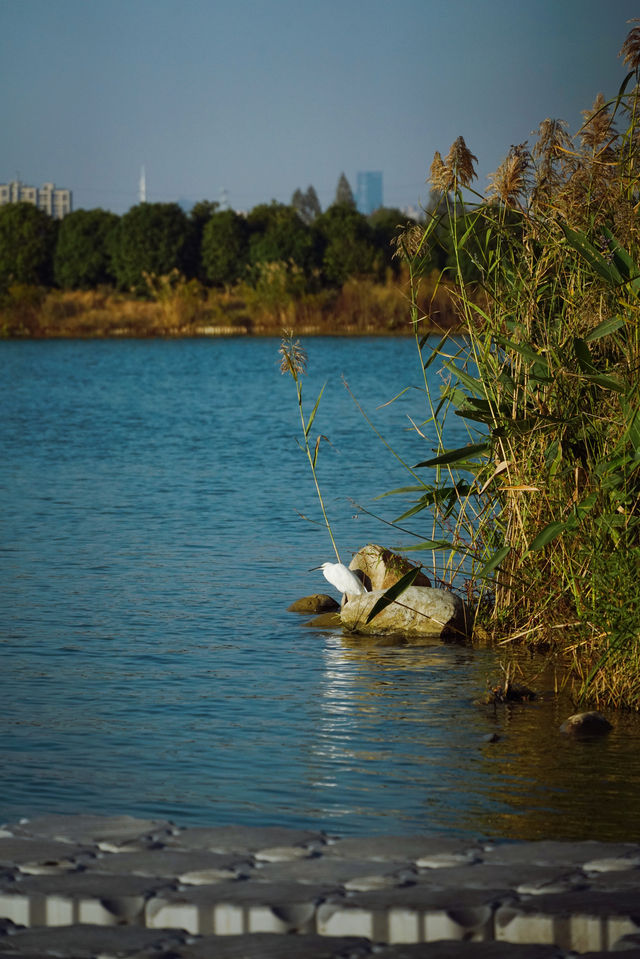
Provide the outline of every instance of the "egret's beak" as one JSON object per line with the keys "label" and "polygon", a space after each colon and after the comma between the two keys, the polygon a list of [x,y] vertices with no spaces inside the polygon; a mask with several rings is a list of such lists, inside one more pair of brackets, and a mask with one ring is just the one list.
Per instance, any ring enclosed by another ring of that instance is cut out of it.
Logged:
{"label": "egret's beak", "polygon": [[320,566],[316,567],[314,567],[308,570],[309,571],[313,571],[323,568]]}

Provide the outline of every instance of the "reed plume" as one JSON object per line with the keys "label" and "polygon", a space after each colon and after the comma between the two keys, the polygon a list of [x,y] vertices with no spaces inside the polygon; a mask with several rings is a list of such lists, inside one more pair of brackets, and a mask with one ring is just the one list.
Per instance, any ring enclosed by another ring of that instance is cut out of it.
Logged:
{"label": "reed plume", "polygon": [[453,188],[454,180],[451,169],[443,162],[442,157],[439,151],[435,151],[430,170],[430,174],[427,180],[432,185],[434,189],[447,193]]}
{"label": "reed plume", "polygon": [[280,346],[279,352],[282,358],[280,365],[280,373],[285,374],[290,373],[296,382],[298,377],[306,373],[307,356],[298,339],[294,342],[291,331],[285,331]]}
{"label": "reed plume", "polygon": [[393,255],[394,258],[410,259],[419,253],[424,244],[425,232],[424,227],[414,223],[407,223],[404,227],[400,226],[398,228],[400,231],[392,238],[391,243],[395,248]]}
{"label": "reed plume", "polygon": [[459,136],[452,145],[446,159],[445,164],[452,174],[454,179],[454,188],[465,187],[469,187],[472,181],[477,176],[474,167],[474,163],[477,163],[477,157],[471,153],[466,144],[463,137]]}
{"label": "reed plume", "polygon": [[564,171],[569,167],[572,154],[572,142],[567,130],[567,125],[565,121],[553,118],[547,118],[540,123],[537,132],[537,140],[532,150],[532,157],[535,162],[535,173],[531,199],[532,207],[535,209],[543,207],[557,191],[562,183]]}
{"label": "reed plume", "polygon": [[[622,56],[624,64],[628,65],[631,71],[637,71],[640,66],[640,26],[634,26],[629,32],[618,55]],[[640,19],[635,18],[628,21],[631,25],[640,23]]]}
{"label": "reed plume", "polygon": [[496,171],[489,176],[490,185],[487,191],[487,198],[497,200],[508,207],[522,205],[521,201],[526,197],[528,186],[528,176],[531,165],[531,157],[526,142],[516,145],[512,145],[506,158]]}
{"label": "reed plume", "polygon": [[447,193],[453,190],[457,191],[460,187],[469,187],[472,181],[476,176],[474,165],[477,161],[477,157],[470,152],[462,136],[459,136],[452,145],[444,162],[439,151],[435,152],[427,182],[431,183],[434,189]]}
{"label": "reed plume", "polygon": [[590,109],[582,111],[584,122],[580,132],[580,136],[583,146],[589,148],[595,153],[610,145],[611,141],[617,137],[617,132],[614,125],[612,115],[602,93],[599,93]]}

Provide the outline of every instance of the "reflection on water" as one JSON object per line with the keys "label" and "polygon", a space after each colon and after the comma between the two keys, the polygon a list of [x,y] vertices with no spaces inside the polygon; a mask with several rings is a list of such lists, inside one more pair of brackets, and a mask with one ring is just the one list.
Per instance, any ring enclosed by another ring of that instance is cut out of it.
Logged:
{"label": "reflection on water", "polygon": [[[640,810],[638,744],[640,725],[636,716],[613,715],[614,731],[604,738],[576,739],[560,734],[559,725],[575,708],[567,694],[557,693],[558,679],[550,666],[523,653],[521,668],[539,695],[531,704],[481,705],[482,692],[500,675],[493,654],[454,645],[385,644],[381,638],[336,637],[326,651],[321,734],[328,738],[336,765],[350,764],[362,777],[373,775],[378,788],[393,791],[393,769],[400,766],[412,771],[402,785],[406,795],[416,792],[421,796],[423,830],[525,840],[552,838],[571,840],[596,837],[609,840],[638,839]],[[356,725],[366,735],[367,749],[353,749],[350,732]]]}
{"label": "reflection on water", "polygon": [[[291,383],[278,376],[276,342],[252,341],[0,343],[5,375],[0,384],[4,455],[0,460],[4,505],[0,563],[0,693],[2,697],[0,821],[41,813],[85,811],[168,817],[185,824],[238,823],[311,826],[345,834],[384,832],[498,837],[631,838],[640,818],[640,731],[636,717],[615,716],[615,731],[603,741],[571,742],[557,732],[573,705],[548,693],[555,683],[523,659],[524,679],[543,695],[533,705],[492,708],[473,704],[499,675],[498,653],[436,643],[425,646],[315,632],[285,609],[293,599],[318,590],[317,574],[306,571],[331,556],[323,529],[300,518],[319,512],[305,462],[296,443],[299,426]],[[319,462],[323,491],[343,555],[367,542],[392,543],[387,528],[354,509],[351,499],[368,505],[380,491],[404,484],[339,382],[343,372],[369,412],[406,385],[415,349],[407,341],[322,340],[309,343],[309,396],[328,380],[316,423],[331,440]],[[396,438],[409,462],[420,459],[405,416],[420,420],[415,390],[375,415],[381,433]]]}
{"label": "reflection on water", "polygon": [[622,715],[611,716],[615,729],[603,738],[577,739],[559,734],[558,727],[571,709],[570,703],[561,704],[550,697],[548,702],[530,706],[504,707],[498,712],[497,725],[503,739],[480,750],[488,781],[484,785],[505,810],[479,817],[475,825],[483,834],[530,840],[551,837],[571,840],[596,837],[603,840],[638,840],[640,836],[640,793],[638,789],[638,718]]}

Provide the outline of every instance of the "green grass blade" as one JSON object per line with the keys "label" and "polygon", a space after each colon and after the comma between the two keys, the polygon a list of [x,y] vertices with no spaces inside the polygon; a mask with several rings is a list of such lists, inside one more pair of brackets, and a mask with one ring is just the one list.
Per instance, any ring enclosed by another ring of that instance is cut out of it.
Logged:
{"label": "green grass blade", "polygon": [[481,379],[473,377],[458,367],[452,361],[446,361],[442,365],[453,374],[466,388],[479,397],[485,396],[485,385]]}
{"label": "green grass blade", "polygon": [[495,552],[493,555],[477,574],[479,578],[485,578],[496,569],[509,553],[511,550],[511,546],[504,546]]}
{"label": "green grass blade", "polygon": [[589,263],[596,273],[612,287],[622,286],[625,282],[616,266],[607,259],[596,249],[583,232],[571,229],[561,222],[561,227],[570,246]]}
{"label": "green grass blade", "polygon": [[585,342],[591,342],[602,338],[615,332],[625,325],[625,320],[618,315],[602,322],[592,329],[585,337]]}
{"label": "green grass blade", "polygon": [[583,338],[575,336],[573,340],[574,349],[577,361],[581,371],[587,374],[597,374],[597,370],[594,364],[590,349]]}
{"label": "green grass blade", "polygon": [[462,461],[481,454],[490,452],[491,446],[490,441],[478,444],[470,444],[452,451],[448,451],[432,459],[418,463],[412,468],[430,467],[449,464]]}
{"label": "green grass blade", "polygon": [[435,348],[431,352],[430,357],[423,363],[423,367],[426,371],[431,365],[435,359],[441,355],[441,351],[445,343],[449,339],[450,333],[448,330],[443,336]]}
{"label": "green grass blade", "polygon": [[543,548],[551,542],[567,528],[567,523],[564,521],[554,521],[546,526],[534,539],[529,546],[529,552],[539,550]]}
{"label": "green grass blade", "polygon": [[325,382],[319,394],[305,429],[305,437],[308,437],[310,431],[316,415],[326,384]]}

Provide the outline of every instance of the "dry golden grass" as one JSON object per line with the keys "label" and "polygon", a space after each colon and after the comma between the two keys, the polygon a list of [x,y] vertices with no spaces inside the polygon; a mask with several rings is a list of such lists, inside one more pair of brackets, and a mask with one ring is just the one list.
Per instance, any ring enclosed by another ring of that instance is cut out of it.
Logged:
{"label": "dry golden grass", "polygon": [[[206,289],[198,283],[169,276],[149,280],[153,299],[145,300],[106,289],[87,291],[47,291],[31,288],[16,288],[0,309],[0,329],[5,336],[36,336],[45,338],[186,336],[243,333],[279,336],[283,327],[290,328],[297,334],[379,334],[411,334],[407,319],[406,277],[390,278],[384,283],[355,279],[348,280],[340,290],[325,290],[315,294],[288,294],[277,287],[270,301],[257,290],[244,286],[224,291]],[[458,319],[452,299],[443,285],[436,288],[435,282],[425,284],[420,301],[426,322],[439,330],[457,325]],[[273,285],[281,281],[277,265],[265,272]]]}

